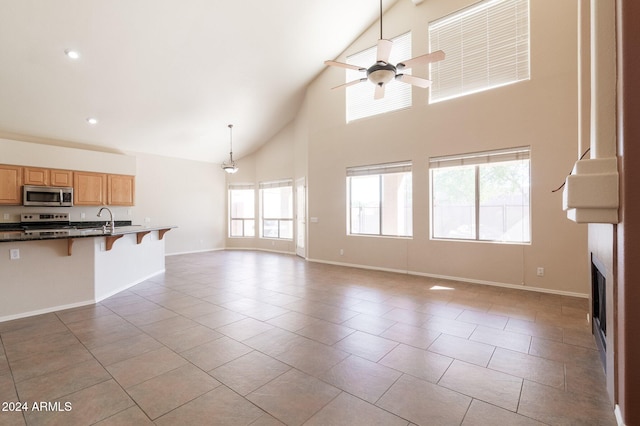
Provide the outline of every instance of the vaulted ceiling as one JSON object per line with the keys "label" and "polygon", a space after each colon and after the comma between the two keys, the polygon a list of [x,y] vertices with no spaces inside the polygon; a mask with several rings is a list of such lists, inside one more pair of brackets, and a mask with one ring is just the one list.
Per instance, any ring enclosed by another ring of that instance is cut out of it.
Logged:
{"label": "vaulted ceiling", "polygon": [[[336,58],[347,46],[379,18],[378,0],[271,0],[267,1],[195,0],[0,0],[0,135],[25,136],[99,147],[106,150],[139,152],[219,163],[228,156],[229,138],[228,124],[233,124],[234,157],[238,158],[256,149],[293,119],[303,97],[305,88],[324,68],[323,60]],[[81,56],[74,61],[65,55],[65,50],[76,50]],[[387,9],[398,0],[383,0],[383,9]],[[94,126],[87,123],[89,116],[99,120]]]}

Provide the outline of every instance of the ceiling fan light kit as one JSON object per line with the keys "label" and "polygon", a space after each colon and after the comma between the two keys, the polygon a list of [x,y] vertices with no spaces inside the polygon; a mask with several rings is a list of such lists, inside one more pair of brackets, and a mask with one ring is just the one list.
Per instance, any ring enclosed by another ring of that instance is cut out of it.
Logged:
{"label": "ceiling fan light kit", "polygon": [[[382,22],[383,15],[382,8],[382,0],[380,0],[380,38],[377,44],[376,59],[376,63],[367,68],[335,61],[325,61],[326,65],[350,69],[362,72],[366,72],[366,78],[362,78],[336,86],[332,89],[347,87],[363,82],[369,81],[375,85],[374,99],[379,99],[384,97],[384,86],[395,79],[401,82],[417,86],[425,89],[431,85],[431,81],[423,78],[406,74],[398,73],[399,70],[413,68],[414,66],[425,65],[445,59],[445,53],[441,50],[423,55],[403,61],[395,65],[389,63],[389,58],[393,42],[389,40],[383,39]],[[422,2],[418,0],[413,0],[416,5]]]}
{"label": "ceiling fan light kit", "polygon": [[230,130],[230,152],[229,161],[227,161],[223,162],[221,166],[223,170],[227,173],[232,174],[237,172],[238,168],[234,160],[233,161],[232,142],[232,130],[233,126],[234,125],[230,124],[228,126]]}

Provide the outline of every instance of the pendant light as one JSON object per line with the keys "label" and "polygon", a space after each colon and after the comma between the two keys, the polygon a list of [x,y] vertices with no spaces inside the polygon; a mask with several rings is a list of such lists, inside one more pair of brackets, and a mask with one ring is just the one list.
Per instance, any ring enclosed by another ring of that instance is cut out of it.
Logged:
{"label": "pendant light", "polygon": [[233,126],[234,125],[230,124],[228,126],[230,130],[230,156],[229,161],[225,162],[221,165],[222,169],[227,173],[232,174],[237,172],[238,171],[238,167],[236,165],[235,161],[233,160],[232,143],[232,130]]}

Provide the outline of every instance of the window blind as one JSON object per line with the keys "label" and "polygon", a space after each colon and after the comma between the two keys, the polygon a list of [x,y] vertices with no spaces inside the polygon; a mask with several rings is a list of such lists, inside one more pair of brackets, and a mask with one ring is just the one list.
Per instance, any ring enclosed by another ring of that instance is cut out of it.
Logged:
{"label": "window blind", "polygon": [[433,81],[430,93],[430,103],[436,102],[505,85],[530,78],[529,43],[529,0],[485,0],[429,24],[430,51],[443,50],[446,55],[446,60],[430,64],[431,77]]}
{"label": "window blind", "polygon": [[530,147],[518,147],[518,148],[472,153],[451,156],[437,157],[429,158],[429,166],[431,169],[436,168],[450,167],[482,164],[520,160],[526,160],[530,158]]}
{"label": "window blind", "polygon": [[406,162],[389,163],[374,165],[348,167],[346,172],[348,177],[357,176],[376,175],[383,174],[407,172],[411,172],[412,168],[412,163],[408,161]]}
{"label": "window blind", "polygon": [[[348,122],[362,118],[400,109],[410,107],[412,102],[411,85],[393,80],[385,86],[385,98],[374,100],[375,85],[368,81],[351,86],[346,88],[346,121]],[[392,65],[411,58],[411,33],[409,32],[392,39],[393,44],[389,60]],[[367,68],[376,63],[377,46],[375,46],[361,52],[348,56],[346,63]],[[346,83],[367,76],[363,71],[347,70],[346,75]],[[405,74],[411,74],[409,69],[401,71]]]}
{"label": "window blind", "polygon": [[255,184],[251,183],[236,183],[232,184],[229,184],[228,187],[229,190],[240,190],[255,189]]}
{"label": "window blind", "polygon": [[259,188],[261,189],[272,188],[287,187],[291,187],[292,185],[292,179],[286,179],[282,180],[273,181],[265,182],[260,182],[259,184]]}

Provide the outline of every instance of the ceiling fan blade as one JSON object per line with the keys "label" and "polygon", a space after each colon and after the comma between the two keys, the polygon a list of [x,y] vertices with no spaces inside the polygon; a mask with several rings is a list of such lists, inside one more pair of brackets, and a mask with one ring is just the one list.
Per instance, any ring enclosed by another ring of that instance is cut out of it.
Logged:
{"label": "ceiling fan blade", "polygon": [[427,87],[431,86],[432,82],[433,81],[414,76],[405,74],[399,74],[396,76],[396,80],[423,88],[427,88]]}
{"label": "ceiling fan blade", "polygon": [[385,89],[384,85],[379,84],[375,86],[374,99],[377,100],[383,98],[385,93]]}
{"label": "ceiling fan blade", "polygon": [[345,88],[359,83],[367,81],[367,78],[362,78],[360,79],[354,80],[350,82],[333,87],[332,89]]}
{"label": "ceiling fan blade", "polygon": [[407,68],[411,68],[418,65],[425,65],[433,62],[437,62],[445,59],[445,53],[441,50],[439,50],[434,52],[423,55],[398,63],[396,67],[399,69]]}
{"label": "ceiling fan blade", "polygon": [[377,61],[380,62],[388,63],[391,50],[393,42],[389,40],[379,39],[377,46]]}
{"label": "ceiling fan blade", "polygon": [[325,64],[326,65],[340,67],[354,70],[359,71],[366,71],[366,68],[360,67],[356,65],[353,65],[335,61],[329,60],[328,60],[324,62]]}

